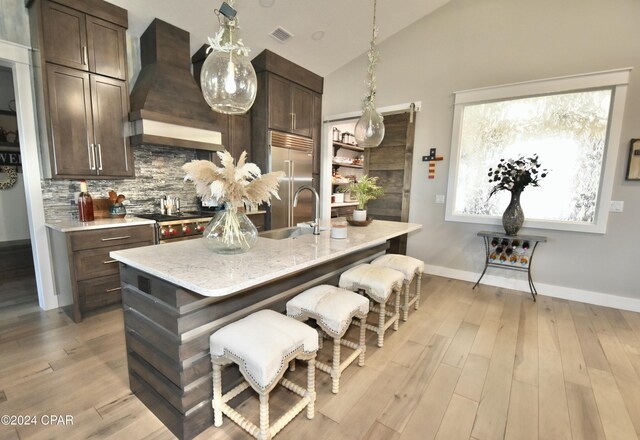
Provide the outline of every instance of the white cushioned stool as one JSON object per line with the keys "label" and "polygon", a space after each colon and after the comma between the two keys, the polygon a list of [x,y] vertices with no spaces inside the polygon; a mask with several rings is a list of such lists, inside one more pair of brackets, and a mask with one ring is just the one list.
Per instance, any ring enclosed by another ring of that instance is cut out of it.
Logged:
{"label": "white cushioned stool", "polygon": [[[395,331],[398,329],[401,290],[404,278],[402,273],[393,269],[380,266],[373,266],[370,264],[361,264],[346,271],[341,274],[339,282],[340,287],[346,289],[356,291],[362,291],[378,304],[377,307],[370,307],[370,311],[379,312],[378,326],[374,326],[370,324],[365,324],[366,328],[376,332],[378,336],[378,347],[382,347],[384,343],[384,333],[392,324]],[[386,311],[386,305],[389,299],[392,294],[395,294],[395,308],[394,312]],[[388,315],[389,320],[386,319]]]}
{"label": "white cushioned stool", "polygon": [[[328,285],[319,285],[302,292],[287,303],[287,315],[300,320],[314,319],[322,330],[333,338],[333,357],[331,366],[316,360],[316,367],[332,376],[332,393],[338,393],[341,372],[347,368],[357,357],[359,366],[364,366],[366,346],[365,341],[366,320],[369,309],[369,303],[368,299],[351,291]],[[360,335],[358,344],[343,338],[354,317],[360,319]],[[349,357],[341,363],[341,349],[343,345],[354,350]]]}
{"label": "white cushioned stool", "polygon": [[[404,276],[404,301],[401,307],[403,314],[403,320],[407,321],[410,307],[414,304],[415,310],[419,309],[421,290],[421,280],[424,267],[424,262],[418,259],[409,256],[393,254],[386,254],[377,258],[370,263],[374,265],[386,267],[402,272]],[[417,277],[415,295],[410,295],[410,286],[415,276]]]}
{"label": "white cushioned stool", "polygon": [[[318,347],[318,335],[316,330],[294,319],[271,310],[261,310],[226,326],[213,333],[210,338],[210,348],[213,367],[213,394],[214,424],[218,427],[222,425],[222,413],[259,440],[269,440],[275,435],[306,407],[308,419],[314,418],[315,388],[315,359]],[[271,426],[269,419],[269,393],[279,382],[286,388],[303,398]],[[226,403],[250,386],[260,395],[260,419],[258,427]],[[295,358],[308,360],[307,385],[306,389],[283,377],[289,362]],[[238,365],[245,381],[222,396],[222,365],[233,363]]]}

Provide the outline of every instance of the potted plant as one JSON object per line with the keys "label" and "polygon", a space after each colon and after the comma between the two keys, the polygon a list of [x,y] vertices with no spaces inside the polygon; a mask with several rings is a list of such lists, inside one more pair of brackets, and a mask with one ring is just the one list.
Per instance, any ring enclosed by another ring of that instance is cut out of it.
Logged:
{"label": "potted plant", "polygon": [[520,204],[520,195],[527,186],[539,187],[539,180],[546,177],[548,173],[547,169],[540,170],[541,165],[538,161],[538,156],[533,154],[533,157],[526,158],[522,156],[516,159],[500,159],[500,163],[494,168],[490,168],[488,173],[489,183],[495,184],[490,191],[489,198],[501,190],[508,190],[511,194],[511,200],[503,215],[502,220],[505,231],[508,235],[516,235],[519,230],[522,226],[524,221],[524,214]]}
{"label": "potted plant", "polygon": [[344,192],[349,191],[353,197],[358,201],[358,208],[353,213],[352,219],[355,221],[366,221],[367,217],[366,206],[369,201],[374,200],[384,194],[383,188],[377,185],[378,177],[370,177],[365,174],[357,181],[352,183],[345,187],[339,189]]}

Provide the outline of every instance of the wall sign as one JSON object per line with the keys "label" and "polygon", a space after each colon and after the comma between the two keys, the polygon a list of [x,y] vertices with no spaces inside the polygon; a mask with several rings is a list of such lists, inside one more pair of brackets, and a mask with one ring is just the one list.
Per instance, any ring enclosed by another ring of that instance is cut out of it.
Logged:
{"label": "wall sign", "polygon": [[21,156],[19,152],[4,151],[0,151],[0,166],[6,165],[9,166],[21,166]]}

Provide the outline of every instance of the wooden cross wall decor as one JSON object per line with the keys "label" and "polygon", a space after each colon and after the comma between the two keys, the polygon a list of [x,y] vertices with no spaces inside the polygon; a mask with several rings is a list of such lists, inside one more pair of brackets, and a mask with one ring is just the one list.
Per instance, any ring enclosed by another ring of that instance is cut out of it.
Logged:
{"label": "wooden cross wall decor", "polygon": [[443,156],[436,156],[436,148],[432,148],[430,149],[430,153],[428,156],[424,156],[422,157],[422,161],[427,162],[428,160],[429,164],[428,175],[428,179],[434,179],[435,177],[435,169],[436,161],[441,161],[443,160]]}

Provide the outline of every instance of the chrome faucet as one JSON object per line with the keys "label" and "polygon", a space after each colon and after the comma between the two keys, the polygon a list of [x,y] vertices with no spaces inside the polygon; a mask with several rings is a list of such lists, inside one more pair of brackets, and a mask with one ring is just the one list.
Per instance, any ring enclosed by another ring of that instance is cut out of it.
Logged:
{"label": "chrome faucet", "polygon": [[320,198],[317,192],[314,187],[308,186],[302,186],[295,191],[293,202],[293,207],[296,207],[297,205],[298,194],[303,190],[310,190],[315,197],[315,210],[316,216],[314,224],[313,235],[320,235],[319,222],[319,204]]}

